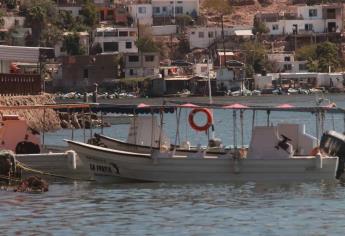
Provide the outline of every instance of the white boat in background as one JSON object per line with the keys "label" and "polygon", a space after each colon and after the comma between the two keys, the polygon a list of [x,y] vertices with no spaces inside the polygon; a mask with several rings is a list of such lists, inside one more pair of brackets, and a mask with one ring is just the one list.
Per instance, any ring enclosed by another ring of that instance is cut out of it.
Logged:
{"label": "white boat in background", "polygon": [[[98,139],[98,143],[103,147],[120,150],[133,152],[144,153],[150,153],[155,150],[159,150],[163,145],[165,149],[172,151],[175,149],[175,153],[183,155],[183,154],[194,153],[201,149],[211,155],[218,154],[225,154],[226,151],[224,147],[220,146],[212,147],[191,147],[189,142],[185,142],[181,145],[178,146],[172,145],[170,140],[165,132],[159,125],[155,116],[136,116],[131,120],[129,130],[126,141],[124,141],[101,134],[95,134],[96,139]],[[158,145],[161,141],[161,146]]]}

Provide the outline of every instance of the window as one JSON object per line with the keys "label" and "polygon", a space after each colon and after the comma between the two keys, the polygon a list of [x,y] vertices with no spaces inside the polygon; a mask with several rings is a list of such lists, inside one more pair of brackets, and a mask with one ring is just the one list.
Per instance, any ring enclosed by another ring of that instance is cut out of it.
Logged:
{"label": "window", "polygon": [[126,49],[131,49],[132,47],[132,42],[126,42]]}
{"label": "window", "polygon": [[212,32],[208,32],[208,36],[209,38],[213,38],[214,37],[214,33]]}
{"label": "window", "polygon": [[128,37],[128,31],[119,31],[119,36],[122,37]]}
{"label": "window", "polygon": [[162,7],[162,12],[167,12],[167,7]]}
{"label": "window", "polygon": [[305,30],[308,31],[312,31],[313,29],[313,25],[311,24],[305,24]]}
{"label": "window", "polygon": [[198,34],[199,38],[204,38],[204,32],[199,32]]}
{"label": "window", "polygon": [[105,32],[104,33],[104,37],[112,37],[117,36],[117,32],[115,31],[107,31]]}
{"label": "window", "polygon": [[178,6],[176,7],[175,8],[175,13],[178,14],[183,14],[183,7],[182,6]]}
{"label": "window", "polygon": [[98,31],[97,33],[96,31],[96,37],[100,37],[103,36],[103,32],[102,31]]}
{"label": "window", "polygon": [[139,7],[138,10],[139,13],[142,14],[146,14],[146,7]]}
{"label": "window", "polygon": [[89,75],[88,70],[87,68],[83,70],[83,78],[88,78],[88,73]]}
{"label": "window", "polygon": [[178,4],[182,4],[182,1],[177,1]]}
{"label": "window", "polygon": [[154,55],[146,55],[145,58],[145,62],[153,62],[154,60]]}
{"label": "window", "polygon": [[309,9],[309,17],[316,17],[317,15],[317,9]]}
{"label": "window", "polygon": [[129,70],[129,75],[132,76],[136,76],[138,74],[137,71],[138,70],[132,69]]}
{"label": "window", "polygon": [[195,31],[192,31],[191,34],[194,35],[195,33]]}
{"label": "window", "polygon": [[290,64],[284,64],[284,70],[291,70],[292,69],[292,65]]}
{"label": "window", "polygon": [[104,42],[103,44],[104,52],[114,52],[118,51],[118,42]]}
{"label": "window", "polygon": [[299,64],[299,70],[302,71],[308,70],[307,64]]}
{"label": "window", "polygon": [[160,14],[160,7],[153,7],[153,13],[156,14]]}
{"label": "window", "polygon": [[131,62],[139,62],[139,56],[131,55],[132,56],[128,56],[128,61]]}
{"label": "window", "polygon": [[285,56],[284,59],[284,61],[290,61],[290,56]]}
{"label": "window", "polygon": [[278,30],[279,29],[279,25],[278,24],[274,24],[273,26],[272,24],[272,30]]}

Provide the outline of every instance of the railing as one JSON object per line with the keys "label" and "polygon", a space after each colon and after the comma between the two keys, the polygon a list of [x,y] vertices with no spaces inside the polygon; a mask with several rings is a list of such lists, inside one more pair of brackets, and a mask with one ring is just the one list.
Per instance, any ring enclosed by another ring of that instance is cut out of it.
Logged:
{"label": "railing", "polygon": [[29,95],[37,95],[41,93],[41,80],[40,75],[17,74],[6,74],[0,73],[0,96],[8,96]]}

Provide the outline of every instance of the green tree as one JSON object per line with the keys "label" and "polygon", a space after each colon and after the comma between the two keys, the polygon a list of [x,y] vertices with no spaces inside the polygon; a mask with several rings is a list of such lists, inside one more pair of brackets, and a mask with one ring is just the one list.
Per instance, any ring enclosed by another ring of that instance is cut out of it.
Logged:
{"label": "green tree", "polygon": [[7,8],[10,9],[15,9],[17,5],[17,1],[15,0],[7,0],[3,1],[5,2]]}
{"label": "green tree", "polygon": [[340,65],[342,64],[342,60],[340,58],[338,46],[335,44],[327,41],[323,43],[305,46],[301,48],[296,51],[296,60],[308,60],[307,66],[309,71],[320,72],[329,72],[329,66],[333,70],[337,70]]}
{"label": "green tree", "polygon": [[253,34],[259,36],[257,37],[261,37],[261,35],[269,32],[269,30],[267,26],[266,26],[264,22],[263,22],[259,19],[258,18],[254,18],[253,27]]}
{"label": "green tree", "polygon": [[80,13],[83,19],[83,23],[87,26],[91,28],[93,28],[97,25],[98,21],[98,12],[96,6],[89,0],[85,0],[85,3],[82,8]]}
{"label": "green tree", "polygon": [[143,37],[136,40],[135,44],[140,52],[158,52],[159,50],[158,46],[156,44],[153,40],[152,38],[147,37]]}
{"label": "green tree", "polygon": [[153,39],[151,28],[145,25],[139,25],[138,28],[138,38],[135,43],[140,53],[141,52],[158,52],[159,50],[159,48],[155,41]]}
{"label": "green tree", "polygon": [[58,11],[55,3],[49,0],[24,0],[21,6],[21,14],[27,18],[25,22],[28,27],[32,28],[32,39],[35,46],[40,45],[40,40],[42,31],[50,25],[48,24],[52,25],[56,23],[57,15]]}
{"label": "green tree", "polygon": [[307,45],[296,50],[295,55],[296,59],[299,60],[304,60],[315,59],[316,57],[316,50],[317,44],[310,44],[312,45]]}
{"label": "green tree", "polygon": [[63,47],[67,52],[70,55],[81,55],[85,54],[85,50],[80,44],[80,39],[78,34],[77,33],[73,33],[66,36],[63,43]]}
{"label": "green tree", "polygon": [[267,52],[266,49],[262,43],[256,42],[247,42],[242,45],[242,50],[245,55],[246,70],[247,76],[251,76],[255,73],[262,73],[262,71],[266,69],[264,65],[267,65],[267,60],[266,56]]}
{"label": "green tree", "polygon": [[2,28],[4,26],[5,22],[4,18],[2,18],[6,15],[5,14],[1,9],[0,11],[0,28]]}
{"label": "green tree", "polygon": [[222,31],[221,32],[223,47],[224,55],[225,53],[225,41],[224,36],[225,38],[224,31],[224,16],[226,15],[230,15],[232,12],[232,8],[230,5],[228,0],[205,0],[203,4],[203,7],[214,13],[219,17],[221,24]]}
{"label": "green tree", "polygon": [[180,15],[176,16],[176,26],[177,24],[180,30],[181,28],[181,31],[184,31],[186,27],[192,24],[193,23],[193,19],[190,15],[182,14],[184,15]]}
{"label": "green tree", "polygon": [[319,69],[320,72],[328,72],[330,66],[333,70],[337,69],[340,64],[339,55],[339,51],[337,45],[328,41],[317,45],[316,51],[316,55],[318,59]]}
{"label": "green tree", "polygon": [[42,31],[41,36],[41,46],[50,47],[54,47],[57,43],[63,39],[63,35],[62,30],[61,30],[55,25],[49,25]]}

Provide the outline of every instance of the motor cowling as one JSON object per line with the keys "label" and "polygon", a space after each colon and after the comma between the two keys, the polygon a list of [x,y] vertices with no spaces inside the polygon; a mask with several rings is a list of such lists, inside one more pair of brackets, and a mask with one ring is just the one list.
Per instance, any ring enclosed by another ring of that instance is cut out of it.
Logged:
{"label": "motor cowling", "polygon": [[336,178],[339,179],[342,175],[344,173],[345,163],[345,135],[335,131],[327,131],[322,135],[320,143],[320,149],[322,152],[327,154],[331,156],[336,156],[339,158],[338,167],[336,174]]}

